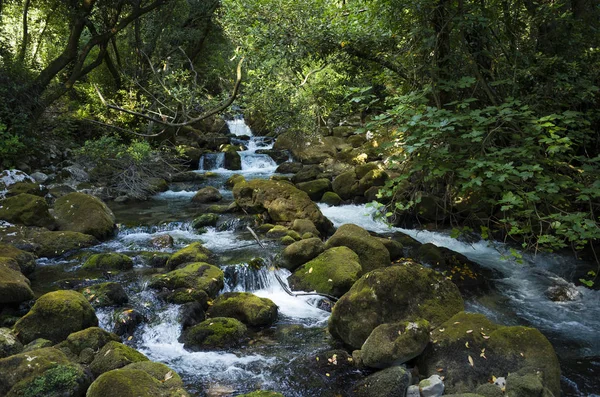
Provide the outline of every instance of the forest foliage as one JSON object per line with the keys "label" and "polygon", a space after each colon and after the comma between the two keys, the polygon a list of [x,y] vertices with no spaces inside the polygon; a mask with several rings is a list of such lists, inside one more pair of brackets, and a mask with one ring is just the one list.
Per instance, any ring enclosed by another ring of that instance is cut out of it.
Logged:
{"label": "forest foliage", "polygon": [[[0,154],[7,163],[32,147],[43,134],[39,124],[65,126],[62,116],[104,124],[145,135],[159,135],[166,128],[130,115],[106,109],[96,95],[97,86],[109,100],[121,106],[175,122],[210,108],[224,98],[233,83],[233,69],[241,55],[246,59],[244,88],[236,103],[248,114],[261,119],[267,131],[298,130],[307,134],[360,117],[359,133],[368,133],[380,142],[381,158],[394,174],[380,194],[387,213],[397,218],[418,210],[422,198],[432,196],[452,226],[473,228],[484,236],[511,237],[530,249],[591,248],[599,241],[600,181],[600,4],[598,0],[543,1],[521,0],[308,0],[113,0],[59,1],[1,0],[0,9]],[[131,141],[132,134],[119,133]]]}

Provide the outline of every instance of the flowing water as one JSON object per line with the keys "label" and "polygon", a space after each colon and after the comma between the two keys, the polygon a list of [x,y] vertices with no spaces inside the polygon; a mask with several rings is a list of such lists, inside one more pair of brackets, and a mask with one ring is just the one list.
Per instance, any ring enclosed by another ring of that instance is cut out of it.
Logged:
{"label": "flowing water", "polygon": [[[265,241],[266,248],[260,248],[245,227],[254,221],[250,216],[223,214],[217,225],[200,234],[190,226],[194,217],[208,211],[206,206],[191,203],[191,198],[199,188],[209,185],[219,188],[226,202],[232,201],[231,191],[223,189],[225,180],[233,173],[240,173],[248,179],[271,177],[277,165],[271,158],[255,151],[272,147],[272,140],[253,136],[241,118],[228,122],[236,143],[243,143],[247,149],[241,152],[242,171],[224,170],[221,154],[204,155],[198,171],[210,170],[215,176],[201,183],[175,183],[165,192],[146,202],[111,205],[120,224],[119,233],[114,239],[92,248],[53,260],[39,259],[40,269],[32,280],[37,293],[92,282],[97,275],[83,273],[80,268],[82,261],[94,252],[122,252],[134,257],[134,270],[111,278],[125,285],[130,299],[129,306],[144,314],[145,321],[127,342],[153,360],[165,363],[181,374],[189,390],[197,396],[233,396],[260,388],[282,392],[286,396],[329,396],[342,395],[354,381],[364,375],[352,369],[329,374],[315,360],[317,353],[341,347],[325,331],[329,313],[319,309],[319,299],[310,296],[292,297],[285,292],[275,275],[285,280],[289,274],[286,270],[274,270],[270,264],[281,248],[278,243]],[[537,327],[551,340],[562,362],[564,396],[597,396],[600,389],[600,292],[579,288],[580,298],[572,302],[552,302],[545,295],[545,290],[557,280],[568,277],[576,264],[572,259],[555,255],[524,256],[522,264],[510,259],[508,247],[483,241],[465,243],[449,237],[446,233],[391,228],[373,217],[374,209],[361,205],[330,206],[320,205],[322,212],[337,226],[346,223],[354,223],[374,232],[388,234],[398,231],[408,234],[423,243],[430,242],[464,254],[472,260],[503,275],[497,282],[499,292],[468,300],[468,311],[480,312],[502,324],[523,324]],[[171,252],[198,240],[215,253],[226,278],[224,291],[247,291],[274,301],[279,306],[279,319],[273,327],[252,333],[250,342],[242,348],[228,351],[188,352],[178,340],[181,332],[179,306],[164,303],[146,285],[155,271],[147,264],[147,253],[157,251],[151,244],[152,239],[168,233],[174,240],[174,247],[162,251]],[[112,309],[98,309],[101,327],[111,331],[114,322]],[[265,259],[269,264],[258,271],[246,265],[255,256]]]}

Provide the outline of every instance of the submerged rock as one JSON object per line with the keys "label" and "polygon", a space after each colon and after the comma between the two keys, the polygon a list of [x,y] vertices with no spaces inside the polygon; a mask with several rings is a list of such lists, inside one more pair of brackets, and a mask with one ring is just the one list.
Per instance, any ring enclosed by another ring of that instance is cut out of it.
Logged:
{"label": "submerged rock", "polygon": [[362,276],[352,287],[334,306],[329,322],[329,330],[332,335],[355,349],[359,349],[375,328],[381,324],[405,321],[415,318],[421,318],[430,322],[432,326],[437,326],[459,311],[463,310],[463,301],[457,287],[438,273],[412,262],[405,263],[375,270]]}
{"label": "submerged rock", "polygon": [[98,320],[92,307],[85,297],[80,293],[73,291],[61,291],[49,292],[39,298],[29,312],[16,323],[14,328],[20,340],[24,343],[28,343],[38,338],[42,338],[50,340],[57,343],[68,337],[71,333],[98,325]]}
{"label": "submerged rock", "polygon": [[367,272],[382,267],[389,266],[391,261],[388,249],[376,238],[371,236],[368,231],[354,224],[344,224],[338,228],[336,232],[329,239],[325,245],[325,249],[342,246],[348,247],[358,255],[363,272]]}
{"label": "submerged rock", "polygon": [[560,395],[560,367],[554,350],[549,342],[537,329],[519,326],[502,326],[492,323],[484,315],[460,312],[433,330],[431,337],[434,341],[418,359],[418,366],[421,374],[428,375],[437,374],[445,376],[446,392],[451,393],[473,392],[489,381],[490,375],[505,376],[510,373],[529,374],[541,374],[540,381],[544,388],[555,396]]}
{"label": "submerged rock", "polygon": [[71,231],[91,235],[100,240],[106,239],[112,236],[115,230],[115,218],[113,213],[106,205],[106,204],[96,197],[86,194],[75,192],[63,196],[57,199],[54,204],[54,214],[58,223],[59,230],[64,231]]}
{"label": "submerged rock", "polygon": [[189,264],[182,268],[174,270],[166,274],[157,276],[150,282],[150,287],[155,289],[166,288],[172,290],[176,290],[182,288],[187,289],[204,291],[207,295],[214,298],[224,286],[224,275],[222,270],[212,265],[201,262]]}
{"label": "submerged rock", "polygon": [[193,220],[192,225],[193,228],[196,229],[207,227],[209,226],[214,227],[216,226],[219,218],[219,214],[208,213],[207,214],[203,214]]}
{"label": "submerged rock", "polygon": [[269,298],[262,298],[247,292],[229,292],[221,295],[215,299],[209,309],[207,314],[212,317],[229,317],[237,319],[250,326],[267,326],[271,325],[277,320],[278,308]]}
{"label": "submerged rock", "polygon": [[362,272],[362,268],[359,262],[359,257],[350,249],[346,247],[334,247],[325,251],[318,256],[298,268],[288,279],[291,287],[295,290],[316,291],[321,293],[339,297],[346,293],[357,280]]}
{"label": "submerged rock", "polygon": [[184,348],[194,351],[221,349],[236,346],[246,339],[247,328],[243,323],[236,319],[232,318],[216,317],[204,321],[199,324],[184,330],[179,340],[184,343]]}
{"label": "submerged rock", "polygon": [[35,226],[44,227],[50,229],[54,229],[56,224],[54,218],[50,215],[49,208],[45,200],[39,196],[28,194],[19,194],[15,196],[0,200],[0,219],[13,223],[22,224],[28,226]]}

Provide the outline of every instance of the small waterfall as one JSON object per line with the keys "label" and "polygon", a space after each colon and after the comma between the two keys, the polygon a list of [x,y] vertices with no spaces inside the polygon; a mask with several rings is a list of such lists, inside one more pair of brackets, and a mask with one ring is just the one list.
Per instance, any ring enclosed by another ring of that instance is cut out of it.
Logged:
{"label": "small waterfall", "polygon": [[252,132],[245,122],[243,118],[238,118],[227,121],[230,131],[237,136],[247,136],[250,138],[246,144],[248,149],[238,152],[241,158],[242,173],[273,173],[278,166],[271,157],[265,154],[259,154],[255,152],[258,150],[267,150],[272,149],[274,143],[273,139],[268,137],[254,136]]}
{"label": "small waterfall", "polygon": [[200,159],[199,166],[199,171],[209,171],[223,169],[225,160],[225,153],[207,153],[202,155]]}

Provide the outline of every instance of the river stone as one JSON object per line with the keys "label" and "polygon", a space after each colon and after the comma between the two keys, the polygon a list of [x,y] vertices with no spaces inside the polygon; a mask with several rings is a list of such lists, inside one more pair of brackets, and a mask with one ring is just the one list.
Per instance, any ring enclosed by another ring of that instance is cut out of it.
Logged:
{"label": "river stone", "polygon": [[23,352],[29,352],[35,350],[54,346],[53,342],[46,339],[41,338],[37,338],[39,339],[36,339],[24,346]]}
{"label": "river stone", "polygon": [[302,163],[292,162],[284,162],[278,166],[275,172],[281,174],[293,174],[297,173],[302,170],[304,166]]}
{"label": "river stone", "polygon": [[89,327],[98,326],[98,320],[92,307],[84,296],[80,293],[73,291],[61,290],[48,293],[40,297],[28,313],[15,324],[14,329],[21,341],[26,344],[38,338],[42,338],[50,340],[57,343],[68,337],[72,333]]}
{"label": "river stone", "polygon": [[217,214],[211,213],[207,213],[201,215],[193,220],[192,225],[193,229],[199,229],[205,227],[214,227],[216,226],[219,219],[219,215]]}
{"label": "river stone", "polygon": [[97,239],[91,235],[76,232],[64,231],[47,231],[34,234],[33,241],[35,245],[34,252],[40,257],[46,257],[50,258],[60,256],[67,252],[78,249],[91,247],[99,243]]}
{"label": "river stone", "polygon": [[[495,324],[482,315],[460,312],[433,330],[431,337],[436,343],[429,345],[417,361],[420,373],[426,375],[439,374],[445,376],[446,392],[451,393],[462,393],[477,390],[478,386],[487,383],[491,374],[524,373],[541,373],[542,386],[555,396],[560,395],[560,367],[552,345],[537,329],[519,326],[508,327]],[[469,360],[469,356],[474,361],[472,366]],[[485,358],[480,355],[483,351]]]}
{"label": "river stone", "polygon": [[179,340],[184,343],[184,348],[194,351],[222,349],[237,346],[246,338],[247,328],[243,323],[236,319],[232,318],[216,317],[204,321],[199,324],[184,330]]}
{"label": "river stone", "polygon": [[268,238],[275,239],[280,238],[287,235],[287,232],[290,230],[286,227],[281,225],[275,225],[275,226],[267,231],[266,235]]}
{"label": "river stone", "polygon": [[105,283],[95,284],[82,289],[80,291],[94,307],[104,307],[124,304],[128,302],[128,297],[124,289],[121,284],[114,282],[107,282]]}
{"label": "river stone", "polygon": [[399,241],[393,240],[389,238],[376,237],[376,239],[384,245],[388,251],[390,255],[390,260],[394,261],[403,257],[404,255],[404,249],[403,245]]}
{"label": "river stone", "polygon": [[301,235],[304,235],[306,233],[310,233],[315,236],[319,236],[320,234],[318,230],[315,226],[313,222],[307,219],[297,219],[293,221],[291,228],[292,230],[297,232]]}
{"label": "river stone", "polygon": [[[91,327],[81,331],[75,332],[71,334],[63,341],[55,346],[74,361],[81,362],[79,359],[81,354],[86,350],[92,350],[93,352],[97,352],[104,347],[110,341],[119,342],[120,338],[116,334],[108,332],[98,327]],[[91,363],[90,360],[87,364]]]}
{"label": "river stone", "polygon": [[284,395],[283,394],[271,391],[258,390],[253,392],[237,396],[240,397],[284,397]]}
{"label": "river stone", "polygon": [[214,300],[207,313],[209,317],[228,317],[237,319],[250,326],[270,326],[277,320],[278,308],[274,302],[267,298],[262,298],[247,292],[229,292],[219,296]]}
{"label": "river stone", "polygon": [[114,341],[110,341],[103,346],[90,365],[90,369],[96,378],[101,374],[115,369],[120,368],[135,362],[148,361],[146,356],[134,349],[121,343]]}
{"label": "river stone", "polygon": [[335,178],[332,183],[332,189],[340,198],[344,200],[348,200],[353,198],[359,194],[358,190],[359,182],[357,178],[356,174],[354,170],[350,170],[342,173]]}
{"label": "river stone", "polygon": [[444,383],[442,379],[439,375],[434,374],[430,376],[430,377],[419,382],[419,388],[421,393],[421,397],[440,397],[443,395],[445,387]]}
{"label": "river stone", "polygon": [[406,393],[406,397],[420,397],[420,391],[418,385],[412,385],[410,386],[409,386]]}
{"label": "river stone", "polygon": [[437,272],[410,261],[406,261],[400,264],[372,271],[362,276],[352,287],[334,306],[329,322],[329,330],[332,335],[355,349],[359,349],[374,329],[380,324],[407,321],[413,318],[421,318],[430,322],[432,326],[437,326],[459,311],[463,310],[464,304],[457,287]]}
{"label": "river stone", "polygon": [[376,238],[371,236],[365,229],[353,224],[344,224],[338,228],[336,232],[329,239],[325,245],[326,250],[333,247],[343,246],[351,248],[358,256],[364,273],[382,267],[389,266],[391,261],[388,249]]}
{"label": "river stone", "polygon": [[[180,377],[166,366],[160,370],[144,368],[137,369],[136,365],[140,363],[134,363],[120,369],[112,370],[102,374],[92,383],[87,392],[86,397],[107,397],[111,396],[126,397],[165,397],[169,396],[176,397],[189,397],[182,384]],[[158,363],[151,364],[162,365]]]}
{"label": "river stone", "polygon": [[17,263],[21,271],[24,275],[28,275],[34,271],[36,267],[36,256],[29,252],[21,250],[11,245],[7,244],[0,243],[0,258],[7,258],[14,259]]}
{"label": "river stone", "polygon": [[0,257],[0,306],[4,304],[11,303],[17,304],[34,298],[34,294],[30,287],[30,282],[21,272],[16,260],[10,258]]}
{"label": "river stone", "polygon": [[234,174],[228,178],[225,183],[225,187],[232,188],[238,183],[240,182],[244,182],[245,181],[245,177],[243,175],[239,174]]}
{"label": "river stone", "polygon": [[95,254],[89,257],[83,265],[81,269],[90,270],[103,270],[107,271],[112,270],[131,270],[133,267],[133,260],[126,255],[117,253],[104,253],[100,254]]}
{"label": "river stone", "polygon": [[318,238],[314,237],[292,243],[287,247],[284,250],[282,254],[282,261],[280,265],[288,270],[293,271],[301,265],[315,258],[319,255],[324,252],[324,243]]}
{"label": "river stone", "polygon": [[354,397],[390,397],[394,396],[405,397],[407,389],[411,382],[411,374],[405,367],[395,366],[377,372],[367,377],[353,386],[352,391]]}
{"label": "river stone", "polygon": [[322,197],[324,193],[331,190],[331,182],[327,179],[322,178],[311,181],[303,182],[296,184],[297,188],[307,193],[311,200],[316,201]]}
{"label": "river stone", "polygon": [[31,182],[19,182],[9,187],[7,194],[6,192],[6,197],[14,196],[25,193],[25,194],[29,194],[37,196],[44,197],[48,192],[46,188],[37,183]]}
{"label": "river stone", "polygon": [[196,262],[209,262],[209,259],[212,253],[199,242],[195,242],[177,251],[171,256],[167,262],[167,266],[170,271],[184,264]]}
{"label": "river stone", "polygon": [[255,213],[260,213],[266,210],[270,218],[275,222],[291,222],[297,219],[307,219],[313,222],[313,223],[321,233],[328,234],[333,228],[331,221],[324,217],[317,205],[313,202],[307,194],[288,183],[280,181],[275,181],[255,179],[251,181],[236,184],[233,190],[234,197],[239,207],[248,212]]}
{"label": "river stone", "polygon": [[364,365],[374,368],[384,368],[405,363],[421,354],[429,342],[429,323],[424,320],[417,320],[397,323],[388,323],[377,326],[371,333],[361,348],[361,357]]}
{"label": "river stone", "polygon": [[179,321],[182,326],[182,329],[185,329],[200,323],[206,319],[206,316],[204,308],[202,304],[198,302],[189,302],[181,305],[179,315]]}
{"label": "river stone", "polygon": [[20,170],[16,169],[8,169],[0,172],[0,198],[2,198],[10,186],[14,185],[15,183],[22,182],[36,182],[33,178],[26,173]]}
{"label": "river stone", "polygon": [[315,258],[299,267],[288,279],[289,284],[293,290],[313,291],[334,296],[339,297],[346,293],[357,280],[362,272],[362,268],[359,262],[359,258],[353,251],[346,247],[334,247],[325,251]]}
{"label": "river stone", "polygon": [[181,288],[204,291],[209,297],[214,298],[224,286],[224,275],[222,270],[212,265],[202,262],[198,262],[189,264],[183,268],[177,269],[163,275],[156,275],[149,286],[156,289],[166,288],[172,290],[176,290]]}
{"label": "river stone", "polygon": [[129,336],[133,335],[137,327],[141,324],[146,320],[143,314],[138,310],[129,308],[125,308],[118,311],[113,314],[114,322],[112,332],[120,336]]}
{"label": "river stone", "polygon": [[518,373],[509,373],[506,379],[506,397],[536,397],[544,395],[544,388],[543,381],[541,374],[527,373],[522,375]]}
{"label": "river stone", "polygon": [[217,202],[221,200],[222,196],[218,189],[212,186],[208,186],[197,191],[193,197],[191,202],[200,203],[208,203]]}
{"label": "river stone", "polygon": [[1,200],[0,201],[0,219],[7,221],[11,223],[22,224],[28,226],[35,226],[44,227],[50,229],[54,229],[56,224],[55,220],[50,214],[48,205],[43,198],[35,195],[27,194],[21,194]]}
{"label": "river stone", "polygon": [[65,354],[57,349],[51,347],[36,350],[11,356],[0,360],[0,395],[8,397],[51,396],[64,396],[83,397],[92,380],[90,374],[79,365],[70,362]]}
{"label": "river stone", "polygon": [[369,171],[362,177],[359,176],[357,171],[357,178],[360,178],[358,184],[358,193],[363,196],[370,188],[384,186],[386,181],[389,179],[389,175],[385,171],[378,169],[374,169]]}
{"label": "river stone", "polygon": [[57,199],[54,204],[54,214],[58,222],[59,230],[64,231],[72,231],[91,235],[100,240],[108,239],[114,234],[115,228],[115,217],[111,210],[97,197],[86,194],[76,192],[68,194]]}
{"label": "river stone", "polygon": [[152,238],[150,242],[153,247],[157,249],[163,249],[172,248],[174,244],[174,240],[172,236],[168,234],[164,234]]}
{"label": "river stone", "polygon": [[341,198],[337,193],[328,191],[324,193],[320,200],[323,203],[332,206],[337,206],[341,204],[343,200]]}
{"label": "river stone", "polygon": [[3,358],[20,353],[24,347],[14,334],[11,329],[7,328],[0,328],[0,359]]}

